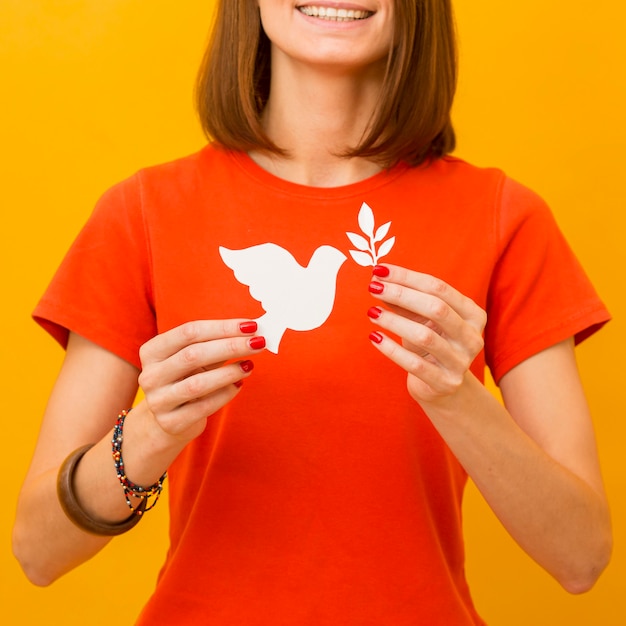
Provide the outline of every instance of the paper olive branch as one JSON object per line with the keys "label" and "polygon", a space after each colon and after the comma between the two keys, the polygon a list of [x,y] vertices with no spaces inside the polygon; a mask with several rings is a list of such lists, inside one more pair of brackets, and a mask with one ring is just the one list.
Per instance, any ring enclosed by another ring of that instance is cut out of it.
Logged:
{"label": "paper olive branch", "polygon": [[[375,223],[373,211],[364,201],[358,215],[358,223],[361,230],[366,237],[350,232],[346,233],[350,241],[359,250],[349,250],[354,261],[358,264],[365,267],[370,266],[375,266],[381,258],[389,253],[395,242],[395,236],[383,241],[389,231],[391,225],[391,221],[384,224],[375,230]],[[381,242],[378,248],[376,251],[376,244]]]}

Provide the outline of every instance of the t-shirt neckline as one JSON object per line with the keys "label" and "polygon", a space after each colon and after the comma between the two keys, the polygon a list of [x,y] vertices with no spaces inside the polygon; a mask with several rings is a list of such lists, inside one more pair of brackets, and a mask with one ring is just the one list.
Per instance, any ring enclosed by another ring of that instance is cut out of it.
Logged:
{"label": "t-shirt neckline", "polygon": [[228,157],[248,176],[264,187],[299,197],[305,196],[320,199],[333,199],[346,198],[360,195],[391,183],[410,168],[406,163],[400,163],[388,169],[383,170],[365,179],[346,185],[334,187],[317,187],[300,184],[283,179],[269,172],[256,163],[247,153],[235,151],[225,151]]}

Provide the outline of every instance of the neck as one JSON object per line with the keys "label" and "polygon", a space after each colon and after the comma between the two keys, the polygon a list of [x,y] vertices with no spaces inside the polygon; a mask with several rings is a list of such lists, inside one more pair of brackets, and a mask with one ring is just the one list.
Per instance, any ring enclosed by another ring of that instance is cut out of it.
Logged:
{"label": "neck", "polygon": [[356,76],[348,73],[329,73],[326,68],[320,69],[274,60],[272,67],[272,86],[269,99],[263,114],[263,123],[268,136],[280,147],[287,151],[288,158],[256,152],[250,155],[261,167],[284,179],[311,186],[330,187],[354,183],[380,171],[380,165],[366,159],[341,157],[346,150],[357,146],[366,133],[380,93],[381,70],[377,67]]}

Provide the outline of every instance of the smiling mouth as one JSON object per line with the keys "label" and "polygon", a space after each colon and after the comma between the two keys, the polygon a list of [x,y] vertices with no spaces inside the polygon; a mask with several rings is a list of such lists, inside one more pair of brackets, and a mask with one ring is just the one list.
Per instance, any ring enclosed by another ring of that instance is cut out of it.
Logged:
{"label": "smiling mouth", "polygon": [[375,13],[371,11],[346,9],[338,9],[329,7],[305,6],[297,7],[300,12],[308,16],[329,21],[344,22],[356,21],[366,19]]}

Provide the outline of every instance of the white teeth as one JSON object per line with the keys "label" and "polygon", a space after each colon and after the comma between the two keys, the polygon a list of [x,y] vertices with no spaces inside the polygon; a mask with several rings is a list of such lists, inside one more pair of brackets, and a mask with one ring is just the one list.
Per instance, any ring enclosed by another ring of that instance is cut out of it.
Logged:
{"label": "white teeth", "polygon": [[346,9],[338,9],[330,7],[303,6],[298,8],[299,11],[308,16],[314,17],[331,21],[351,21],[364,19],[373,14],[369,11]]}

